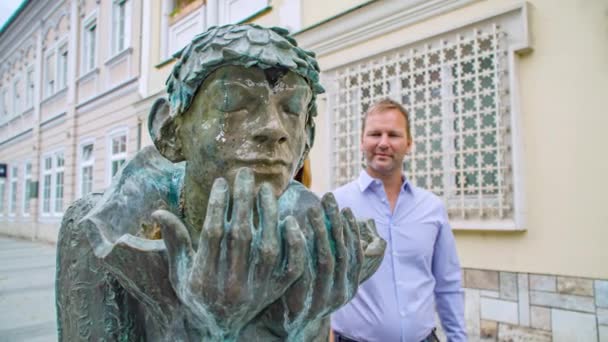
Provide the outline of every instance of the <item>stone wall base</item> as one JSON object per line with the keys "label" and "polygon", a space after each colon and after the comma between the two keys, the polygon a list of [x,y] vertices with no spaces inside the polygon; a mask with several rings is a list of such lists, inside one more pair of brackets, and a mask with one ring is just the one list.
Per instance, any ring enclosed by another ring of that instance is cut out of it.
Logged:
{"label": "stone wall base", "polygon": [[[541,274],[518,273],[475,269],[463,269],[463,276],[465,296],[465,316],[469,341],[505,341],[608,342],[608,280],[571,277]],[[448,341],[441,330],[440,337],[442,341]]]}

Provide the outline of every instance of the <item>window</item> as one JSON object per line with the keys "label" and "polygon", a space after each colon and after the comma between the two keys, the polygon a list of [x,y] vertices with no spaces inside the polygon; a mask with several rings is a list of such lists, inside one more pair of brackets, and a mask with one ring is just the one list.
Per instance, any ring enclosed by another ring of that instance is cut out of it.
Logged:
{"label": "window", "polygon": [[109,179],[111,179],[125,162],[127,158],[127,136],[126,132],[121,132],[110,135],[109,145],[110,156],[108,160],[109,164]]}
{"label": "window", "polygon": [[409,180],[414,184],[430,190],[445,200],[451,219],[504,220],[513,218],[513,203],[510,149],[510,107],[505,105],[508,101],[509,87],[507,52],[507,34],[499,29],[497,25],[489,25],[427,42],[422,46],[409,46],[378,57],[338,69],[333,74],[335,87],[329,91],[333,141],[333,187],[343,184],[357,177],[363,160],[359,150],[359,143],[362,115],[372,103],[386,96],[402,102],[409,113],[409,120],[414,142],[414,151],[405,159],[404,168]]}
{"label": "window", "polygon": [[13,115],[17,115],[21,113],[21,103],[22,99],[21,92],[21,80],[18,78],[14,80],[13,85]]}
{"label": "window", "polygon": [[17,197],[18,175],[18,166],[12,166],[10,170],[10,185],[9,192],[9,216],[13,216],[16,214],[17,202]]}
{"label": "window", "polygon": [[55,54],[50,54],[46,57],[45,68],[45,96],[48,97],[54,94],[55,86]]}
{"label": "window", "polygon": [[0,95],[0,118],[6,118],[8,115],[8,93],[6,89],[3,89],[1,94]]}
{"label": "window", "polygon": [[0,178],[0,216],[3,216],[4,214],[5,193],[5,180],[2,178]]}
{"label": "window", "polygon": [[30,216],[30,199],[31,195],[32,177],[32,162],[27,162],[24,166],[23,192],[23,201],[22,212],[24,216]]}
{"label": "window", "polygon": [[97,30],[96,23],[96,19],[93,19],[86,23],[84,28],[83,59],[82,63],[83,67],[83,73],[89,72],[95,68],[96,64],[96,34]]}
{"label": "window", "polygon": [[59,48],[58,56],[57,75],[57,87],[59,91],[67,86],[68,57],[67,44],[65,44]]}
{"label": "window", "polygon": [[34,98],[34,72],[33,68],[29,67],[27,71],[26,78],[26,108],[28,109],[32,107],[33,106]]}
{"label": "window", "polygon": [[63,213],[64,185],[64,166],[65,162],[63,153],[57,153],[55,160],[55,184],[54,199],[55,203],[54,210],[57,213]]}
{"label": "window", "polygon": [[81,176],[80,187],[81,191],[80,192],[81,197],[93,191],[93,174],[94,158],[93,154],[94,150],[94,143],[88,143],[81,146],[80,157],[80,178]]}
{"label": "window", "polygon": [[41,185],[42,193],[42,203],[41,212],[43,216],[53,215],[58,216],[62,215],[63,211],[64,185],[64,156],[63,152],[56,152],[44,157],[42,163],[42,181]]}
{"label": "window", "polygon": [[129,1],[125,0],[114,0],[113,5],[113,32],[112,51],[114,55],[124,50],[128,47],[129,36],[130,32],[130,6]]}
{"label": "window", "polygon": [[43,162],[42,175],[42,185],[41,183],[42,191],[42,211],[41,209],[42,214],[50,214],[51,210],[51,188],[53,164],[53,158],[49,156],[44,158]]}

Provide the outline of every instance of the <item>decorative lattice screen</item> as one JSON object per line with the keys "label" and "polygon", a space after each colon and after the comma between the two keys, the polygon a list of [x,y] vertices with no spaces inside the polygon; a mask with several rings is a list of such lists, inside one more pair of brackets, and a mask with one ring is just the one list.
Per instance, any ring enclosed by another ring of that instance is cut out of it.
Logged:
{"label": "decorative lattice screen", "polygon": [[339,186],[357,177],[362,165],[360,149],[361,123],[362,115],[373,102],[384,97],[390,97],[404,104],[408,111],[414,142],[414,152],[406,158],[404,165],[407,176],[413,184],[430,190],[444,198],[451,218],[464,219],[505,219],[513,217],[513,199],[510,148],[510,124],[509,91],[506,35],[496,24],[447,35],[415,46],[407,46],[374,58],[343,67],[330,74],[329,95],[333,134],[333,186]]}

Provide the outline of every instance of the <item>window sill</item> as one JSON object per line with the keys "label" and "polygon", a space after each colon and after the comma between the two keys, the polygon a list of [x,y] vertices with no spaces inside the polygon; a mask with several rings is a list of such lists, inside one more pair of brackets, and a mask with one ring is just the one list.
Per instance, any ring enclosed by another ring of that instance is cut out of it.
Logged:
{"label": "window sill", "polygon": [[48,96],[44,99],[42,100],[41,105],[43,105],[49,102],[51,102],[67,93],[67,87],[62,88],[64,89],[59,90],[52,94]]}
{"label": "window sill", "polygon": [[113,66],[125,60],[128,56],[132,55],[133,49],[132,47],[128,47],[114,54],[114,55],[104,62],[104,65],[109,66],[107,67]]}
{"label": "window sill", "polygon": [[526,231],[526,229],[517,224],[514,220],[450,220],[450,224],[453,231],[472,231],[495,232],[521,232]]}
{"label": "window sill", "polygon": [[100,71],[98,67],[96,67],[88,71],[83,74],[78,78],[77,83],[85,83],[93,79],[99,75]]}

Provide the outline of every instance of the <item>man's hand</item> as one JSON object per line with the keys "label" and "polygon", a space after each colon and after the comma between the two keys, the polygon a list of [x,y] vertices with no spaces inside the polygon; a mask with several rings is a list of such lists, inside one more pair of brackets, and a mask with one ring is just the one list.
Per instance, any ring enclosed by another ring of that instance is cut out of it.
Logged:
{"label": "man's hand", "polygon": [[233,337],[263,309],[280,297],[293,282],[301,276],[305,266],[305,240],[295,219],[289,216],[279,224],[277,203],[270,186],[263,184],[257,197],[258,226],[254,226],[254,177],[252,171],[246,168],[238,170],[235,182],[231,219],[227,221],[229,206],[229,189],[224,178],[217,179],[213,185],[197,251],[193,251],[189,232],[178,217],[166,211],[156,211],[153,216],[161,226],[163,238],[167,248],[171,283],[179,298],[210,332],[211,336],[220,338]]}

